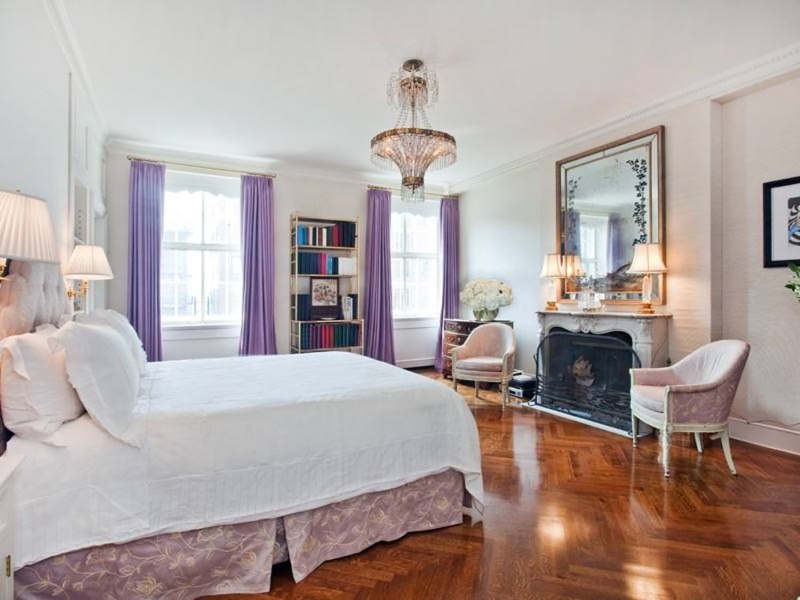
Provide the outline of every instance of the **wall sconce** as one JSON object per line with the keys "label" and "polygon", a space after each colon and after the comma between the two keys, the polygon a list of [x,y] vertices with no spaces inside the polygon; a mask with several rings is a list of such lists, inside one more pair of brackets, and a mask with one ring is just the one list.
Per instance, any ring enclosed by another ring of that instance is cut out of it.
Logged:
{"label": "wall sconce", "polygon": [[78,296],[83,296],[82,305],[85,311],[85,301],[88,294],[89,280],[108,280],[113,278],[113,274],[103,248],[98,246],[78,245],[74,249],[64,274],[65,278],[82,280],[79,291],[70,288],[67,292],[69,298],[73,299]]}

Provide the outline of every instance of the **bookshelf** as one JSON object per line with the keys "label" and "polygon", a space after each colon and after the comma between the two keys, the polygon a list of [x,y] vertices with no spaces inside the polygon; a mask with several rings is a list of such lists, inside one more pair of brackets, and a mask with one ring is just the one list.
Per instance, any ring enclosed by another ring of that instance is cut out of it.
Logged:
{"label": "bookshelf", "polygon": [[[291,353],[304,353],[336,350],[340,351],[361,352],[363,348],[363,321],[361,317],[359,220],[331,219],[293,214],[290,219],[290,343]],[[352,299],[352,318],[345,319],[343,297]],[[316,292],[312,300],[312,288]]]}

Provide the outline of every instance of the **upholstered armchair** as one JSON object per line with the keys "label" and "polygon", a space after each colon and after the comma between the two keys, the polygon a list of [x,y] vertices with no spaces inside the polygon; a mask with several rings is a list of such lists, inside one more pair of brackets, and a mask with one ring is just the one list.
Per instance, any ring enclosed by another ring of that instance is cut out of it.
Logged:
{"label": "upholstered armchair", "polygon": [[721,340],[702,347],[669,368],[632,369],[631,405],[633,446],[637,447],[638,419],[661,431],[662,459],[665,477],[670,475],[669,453],[670,447],[670,437],[673,432],[693,432],[698,452],[703,453],[702,433],[716,433],[721,440],[724,453],[730,472],[735,475],[736,471],[730,448],[728,428],[728,419],[737,388],[749,354],[750,344],[735,340]]}
{"label": "upholstered armchair", "polygon": [[508,384],[513,374],[516,341],[513,329],[506,324],[489,322],[478,327],[471,332],[464,344],[451,350],[453,389],[457,391],[459,379],[475,382],[475,398],[479,397],[480,382],[491,382],[500,384],[502,395],[502,407],[504,411],[508,398]]}

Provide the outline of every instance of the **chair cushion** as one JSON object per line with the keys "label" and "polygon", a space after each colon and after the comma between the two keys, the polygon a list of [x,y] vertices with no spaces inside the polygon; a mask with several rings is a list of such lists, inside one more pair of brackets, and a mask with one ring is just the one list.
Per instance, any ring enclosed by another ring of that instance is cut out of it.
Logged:
{"label": "chair cushion", "polygon": [[484,372],[502,372],[503,361],[502,358],[491,357],[487,356],[476,356],[465,359],[459,360],[456,363],[455,368],[464,370]]}
{"label": "chair cushion", "polygon": [[631,402],[657,413],[663,413],[664,409],[664,387],[660,386],[634,385],[631,389]]}

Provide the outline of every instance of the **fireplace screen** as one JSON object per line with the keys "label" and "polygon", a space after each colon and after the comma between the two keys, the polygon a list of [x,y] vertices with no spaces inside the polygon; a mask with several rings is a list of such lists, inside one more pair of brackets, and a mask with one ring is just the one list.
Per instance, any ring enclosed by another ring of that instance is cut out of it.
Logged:
{"label": "fireplace screen", "polygon": [[535,403],[541,406],[598,423],[628,434],[631,429],[630,394],[630,378],[629,369],[641,367],[641,361],[631,345],[631,339],[626,333],[588,334],[571,332],[554,328],[542,341],[537,349],[536,362],[538,388]]}

